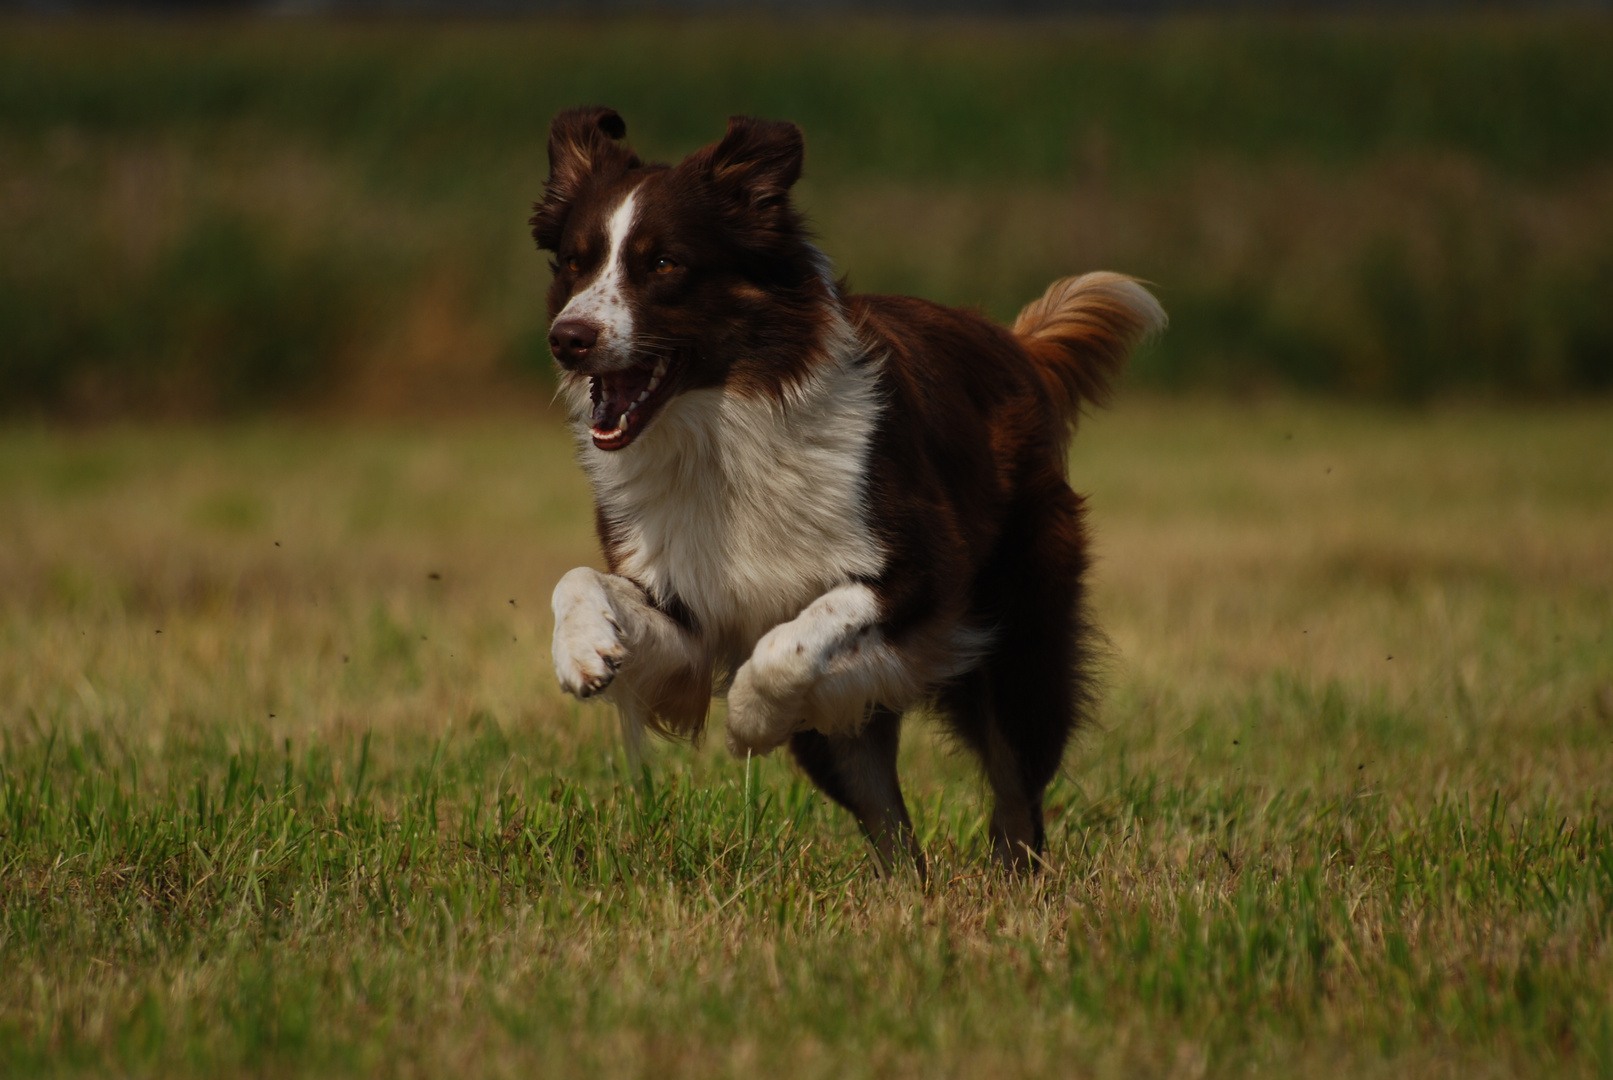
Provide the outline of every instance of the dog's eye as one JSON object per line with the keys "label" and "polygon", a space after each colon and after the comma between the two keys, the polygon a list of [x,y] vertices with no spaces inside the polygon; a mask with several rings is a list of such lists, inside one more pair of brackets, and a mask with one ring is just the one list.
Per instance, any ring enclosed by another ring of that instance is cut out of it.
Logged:
{"label": "dog's eye", "polygon": [[657,273],[666,273],[676,268],[678,264],[673,260],[667,257],[663,256],[657,259],[653,265],[653,271]]}
{"label": "dog's eye", "polygon": [[580,261],[578,257],[574,255],[566,257],[563,261],[565,268],[570,272],[575,273],[580,271]]}

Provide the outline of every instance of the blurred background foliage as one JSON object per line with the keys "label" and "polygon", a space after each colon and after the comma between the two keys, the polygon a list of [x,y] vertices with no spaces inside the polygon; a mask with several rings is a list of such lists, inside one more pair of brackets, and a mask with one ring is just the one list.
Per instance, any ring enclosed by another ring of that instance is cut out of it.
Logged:
{"label": "blurred background foliage", "polygon": [[808,174],[798,192],[826,249],[857,290],[913,293],[1007,318],[1055,277],[1101,267],[1151,279],[1174,317],[1169,334],[1136,362],[1132,383],[1163,390],[1297,391],[1412,401],[1457,396],[1562,398],[1613,389],[1613,23],[1603,16],[1555,14],[1398,19],[1184,19],[1060,22],[670,18],[437,21],[279,19],[141,22],[9,20],[0,39],[0,414],[74,417],[231,415],[264,410],[378,413],[471,410],[549,398],[544,255],[533,251],[524,220],[545,176],[544,131],[558,108],[597,101],[620,108],[641,153],[673,159],[718,136],[731,112],[794,118],[807,132]]}

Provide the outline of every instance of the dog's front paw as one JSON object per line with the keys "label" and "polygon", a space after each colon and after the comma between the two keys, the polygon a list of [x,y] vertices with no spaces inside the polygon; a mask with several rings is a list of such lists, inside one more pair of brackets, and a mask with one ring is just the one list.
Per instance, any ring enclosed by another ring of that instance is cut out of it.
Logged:
{"label": "dog's front paw", "polygon": [[813,661],[784,628],[776,628],[759,642],[751,658],[741,665],[728,692],[727,747],[735,757],[766,754],[786,741],[804,719],[804,698],[813,681]]}
{"label": "dog's front paw", "polygon": [[556,588],[554,602],[556,625],[552,650],[556,673],[562,690],[579,698],[587,698],[606,690],[627,658],[627,649],[613,612],[594,571],[582,567],[567,574]]}
{"label": "dog's front paw", "polygon": [[607,609],[603,612],[591,612],[584,616],[568,620],[556,627],[553,650],[556,673],[562,690],[581,698],[588,698],[606,689],[614,679],[627,654],[620,633]]}
{"label": "dog's front paw", "polygon": [[736,757],[765,755],[787,740],[793,729],[793,719],[779,702],[773,701],[758,690],[754,665],[749,662],[741,666],[727,695],[726,747]]}

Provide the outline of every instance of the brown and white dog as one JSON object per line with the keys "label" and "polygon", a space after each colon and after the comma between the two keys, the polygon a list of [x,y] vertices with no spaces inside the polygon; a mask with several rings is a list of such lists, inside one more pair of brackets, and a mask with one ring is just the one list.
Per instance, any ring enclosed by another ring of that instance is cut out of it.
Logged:
{"label": "brown and white dog", "polygon": [[1083,501],[1066,483],[1066,440],[1081,404],[1101,401],[1132,346],[1165,323],[1155,298],[1130,278],[1102,272],[1057,282],[1006,330],[976,314],[911,298],[847,294],[809,238],[788,196],[803,167],[803,136],[794,124],[733,117],[723,138],[673,166],[642,162],[622,141],[626,125],[614,110],[587,107],[559,114],[549,132],[550,179],[530,221],[538,247],[554,252],[550,338],[596,500],[596,524],[609,573],[576,568],[554,590],[556,673],[565,692],[614,701],[634,755],[643,730],[693,737],[701,731],[713,693],[727,695],[727,747],[738,756],[786,745],[816,785],[855,814],[886,867],[904,850],[922,865],[895,771],[902,713],[927,703],[980,758],[996,799],[990,830],[998,857],[1019,866],[1044,845],[1042,795],[1091,703],[1091,634],[1085,611]]}

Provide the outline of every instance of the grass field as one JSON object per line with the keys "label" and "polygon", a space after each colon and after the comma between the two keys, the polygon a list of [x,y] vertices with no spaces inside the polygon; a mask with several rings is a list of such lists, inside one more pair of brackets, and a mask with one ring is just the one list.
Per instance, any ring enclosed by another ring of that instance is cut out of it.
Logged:
{"label": "grass field", "polygon": [[0,1061],[6,1075],[1222,1076],[1613,1076],[1613,409],[1385,411],[1274,402],[1246,407],[1130,399],[1090,422],[1075,443],[1073,473],[1090,496],[1098,544],[1095,604],[1113,643],[1102,723],[1071,757],[1049,800],[1050,867],[1030,881],[1003,880],[986,865],[980,789],[966,762],[915,722],[903,753],[907,788],[934,872],[930,883],[876,880],[856,830],[776,757],[735,763],[713,746],[658,748],[648,777],[625,775],[608,711],[562,700],[549,669],[547,593],[561,570],[593,558],[585,486],[550,422],[379,428],[276,425],[178,430],[9,428],[0,433]]}

